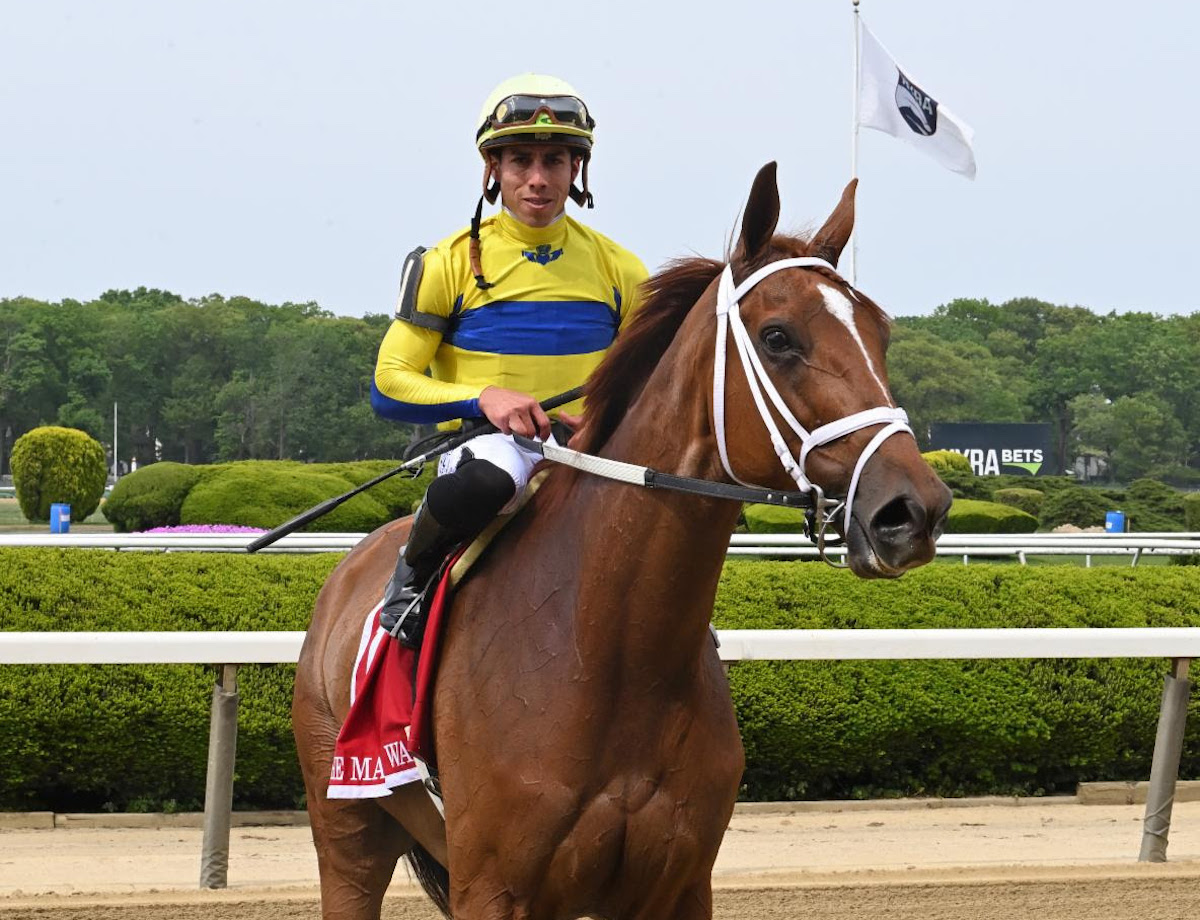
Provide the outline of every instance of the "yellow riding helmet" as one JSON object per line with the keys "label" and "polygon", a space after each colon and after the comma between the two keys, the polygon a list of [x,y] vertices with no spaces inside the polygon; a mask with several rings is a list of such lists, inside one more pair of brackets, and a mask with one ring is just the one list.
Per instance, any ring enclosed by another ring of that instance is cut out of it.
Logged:
{"label": "yellow riding helmet", "polygon": [[571,85],[553,76],[534,74],[523,74],[504,81],[488,96],[480,113],[476,138],[477,148],[486,159],[486,149],[517,143],[557,143],[578,149],[587,157],[592,147],[595,123],[582,100]]}

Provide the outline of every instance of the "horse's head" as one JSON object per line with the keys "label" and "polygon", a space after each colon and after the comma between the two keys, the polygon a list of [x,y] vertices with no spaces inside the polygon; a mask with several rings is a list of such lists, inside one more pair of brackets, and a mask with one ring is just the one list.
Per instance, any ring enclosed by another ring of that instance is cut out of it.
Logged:
{"label": "horse's head", "polygon": [[[951,502],[951,493],[922,458],[902,412],[896,408],[887,384],[885,356],[889,335],[889,317],[833,271],[853,229],[855,181],[850,182],[831,216],[809,241],[775,235],[780,205],[773,162],[757,175],[743,217],[741,235],[718,290],[718,331],[712,424],[723,447],[725,471],[740,481],[787,489],[810,483],[848,503],[832,520],[847,541],[849,566],[861,577],[892,577],[931,560]],[[797,260],[781,268],[780,261]]]}

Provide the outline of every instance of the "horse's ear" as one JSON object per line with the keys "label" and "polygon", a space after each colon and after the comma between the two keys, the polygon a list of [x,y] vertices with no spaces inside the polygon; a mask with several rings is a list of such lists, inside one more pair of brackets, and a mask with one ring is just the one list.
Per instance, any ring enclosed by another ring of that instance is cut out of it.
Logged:
{"label": "horse's ear", "polygon": [[855,195],[858,179],[854,177],[846,187],[837,206],[834,211],[814,237],[810,250],[811,254],[824,259],[836,267],[839,258],[852,233],[855,214]]}
{"label": "horse's ear", "polygon": [[780,206],[776,175],[777,165],[773,160],[762,167],[755,178],[742,220],[741,234],[736,252],[744,260],[751,260],[768,244],[774,233],[779,218]]}

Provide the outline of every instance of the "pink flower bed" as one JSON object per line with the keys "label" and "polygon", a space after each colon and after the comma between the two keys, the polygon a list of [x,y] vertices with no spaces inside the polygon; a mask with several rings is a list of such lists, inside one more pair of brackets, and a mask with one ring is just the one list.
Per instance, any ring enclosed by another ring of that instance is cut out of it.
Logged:
{"label": "pink flower bed", "polygon": [[145,534],[259,534],[267,532],[260,528],[235,525],[212,524],[214,525],[182,525],[158,527],[138,532]]}

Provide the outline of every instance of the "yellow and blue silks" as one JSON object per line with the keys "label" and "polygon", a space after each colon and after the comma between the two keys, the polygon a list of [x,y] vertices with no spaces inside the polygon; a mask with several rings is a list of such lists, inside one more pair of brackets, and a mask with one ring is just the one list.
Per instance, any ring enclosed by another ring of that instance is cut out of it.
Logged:
{"label": "yellow and blue silks", "polygon": [[[519,391],[543,400],[583,384],[639,305],[646,269],[638,258],[609,239],[564,215],[547,228],[531,228],[504,211],[481,224],[483,275],[495,286],[480,291],[470,269],[467,230],[446,239],[426,253],[415,309],[419,312],[448,319],[445,333],[397,320],[392,324],[380,348],[371,395],[372,407],[382,417],[414,423],[437,422],[442,429],[455,427],[459,419],[481,416],[477,397],[489,384]],[[562,408],[573,415],[581,411],[578,400]]]}

